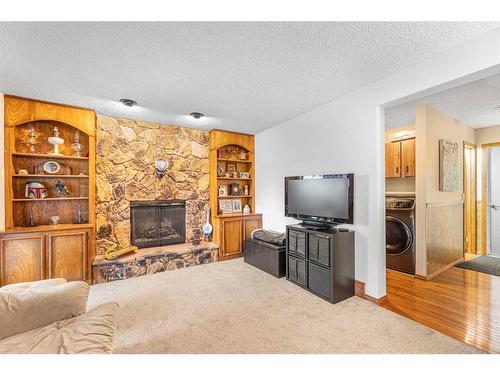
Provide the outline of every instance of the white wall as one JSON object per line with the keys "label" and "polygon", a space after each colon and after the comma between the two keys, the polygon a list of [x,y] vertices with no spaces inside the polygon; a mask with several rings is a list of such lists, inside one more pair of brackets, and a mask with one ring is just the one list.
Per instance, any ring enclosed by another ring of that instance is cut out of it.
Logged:
{"label": "white wall", "polygon": [[420,92],[439,85],[443,88],[465,83],[473,77],[465,77],[489,68],[496,72],[500,63],[500,28],[432,59],[415,65],[405,71],[399,72],[303,114],[256,135],[256,210],[263,213],[264,227],[282,231],[288,220],[283,216],[284,176],[321,173],[355,172],[355,183],[356,275],[356,279],[366,282],[366,293],[375,298],[385,296],[385,246],[384,167],[384,113],[378,106],[397,101],[404,97],[414,99]]}
{"label": "white wall", "polygon": [[0,230],[5,230],[5,193],[4,189],[5,185],[4,183],[5,179],[4,172],[4,95],[0,92]]}

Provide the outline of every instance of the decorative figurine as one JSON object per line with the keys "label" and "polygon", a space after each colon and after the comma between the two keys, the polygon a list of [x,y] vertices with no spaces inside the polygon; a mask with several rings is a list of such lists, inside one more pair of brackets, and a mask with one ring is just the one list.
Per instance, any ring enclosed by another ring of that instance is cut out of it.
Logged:
{"label": "decorative figurine", "polygon": [[59,196],[69,196],[70,194],[69,190],[67,188],[62,181],[58,180],[55,182],[55,186],[56,192]]}
{"label": "decorative figurine", "polygon": [[27,144],[29,145],[27,151],[25,152],[30,153],[36,153],[35,144],[39,143],[36,140],[36,132],[33,126],[33,125],[30,124],[28,128],[28,139]]}
{"label": "decorative figurine", "polygon": [[53,130],[53,136],[48,138],[48,142],[54,146],[54,150],[52,154],[58,155],[60,154],[59,149],[59,145],[65,144],[64,143],[64,139],[60,138],[59,136],[60,134],[58,129],[56,125]]}
{"label": "decorative figurine", "polygon": [[248,185],[244,185],[244,195],[249,195],[249,187]]}
{"label": "decorative figurine", "polygon": [[208,240],[213,229],[212,225],[210,223],[210,208],[207,208],[206,213],[206,222],[203,226],[203,232],[205,240]]}
{"label": "decorative figurine", "polygon": [[37,182],[26,182],[25,185],[25,197],[31,199],[42,199],[47,197],[47,191],[45,187],[41,183]]}
{"label": "decorative figurine", "polygon": [[53,225],[58,225],[60,220],[60,217],[56,215],[57,216],[51,216],[50,221],[52,226]]}
{"label": "decorative figurine", "polygon": [[80,136],[80,132],[77,130],[74,137],[74,140],[71,146],[72,151],[74,156],[81,156],[81,152],[83,147],[81,143]]}
{"label": "decorative figurine", "polygon": [[223,177],[225,176],[225,172],[223,167],[219,165],[218,165],[217,169],[217,173],[218,177]]}
{"label": "decorative figurine", "polygon": [[21,175],[28,175],[28,171],[25,169],[19,169],[18,174]]}
{"label": "decorative figurine", "polygon": [[248,204],[246,204],[243,209],[243,213],[245,214],[249,214],[250,212],[250,208]]}

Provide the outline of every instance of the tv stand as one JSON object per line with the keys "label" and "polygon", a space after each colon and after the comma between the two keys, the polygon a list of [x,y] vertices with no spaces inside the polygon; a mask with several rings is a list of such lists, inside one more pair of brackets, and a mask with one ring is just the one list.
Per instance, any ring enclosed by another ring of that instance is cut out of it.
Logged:
{"label": "tv stand", "polygon": [[339,224],[324,223],[313,221],[311,221],[303,220],[299,225],[307,229],[316,230],[328,230],[334,228],[334,227]]}
{"label": "tv stand", "polygon": [[299,225],[287,225],[286,270],[286,276],[288,280],[316,295],[332,303],[336,303],[354,295],[354,231],[347,229],[339,229],[334,227],[326,228],[310,228]]}

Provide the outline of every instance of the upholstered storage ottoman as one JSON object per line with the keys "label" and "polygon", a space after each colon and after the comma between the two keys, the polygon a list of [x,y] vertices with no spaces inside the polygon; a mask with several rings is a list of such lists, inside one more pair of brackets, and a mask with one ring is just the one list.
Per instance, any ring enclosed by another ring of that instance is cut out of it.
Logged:
{"label": "upholstered storage ottoman", "polygon": [[279,246],[261,241],[256,239],[246,239],[244,243],[244,261],[249,264],[279,278],[285,276],[286,272],[285,268],[286,266],[286,246]]}

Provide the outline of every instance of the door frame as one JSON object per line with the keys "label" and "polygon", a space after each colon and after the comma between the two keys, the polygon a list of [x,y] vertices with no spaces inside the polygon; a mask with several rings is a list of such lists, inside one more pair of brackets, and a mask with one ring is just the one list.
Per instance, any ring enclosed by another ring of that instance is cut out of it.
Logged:
{"label": "door frame", "polygon": [[[473,217],[472,224],[472,233],[470,243],[474,244],[474,254],[478,254],[477,243],[477,164],[477,148],[475,144],[465,141],[463,143],[463,175],[464,207],[463,224],[464,228],[463,232],[464,248],[464,253],[466,252],[467,246],[466,238],[467,234],[466,228],[467,216],[470,215]],[[466,180],[465,178],[466,174],[465,151],[468,149],[473,151],[473,156],[471,159],[472,164],[471,168],[472,170],[471,176],[472,180],[472,187],[470,193],[473,197],[472,202],[471,212],[466,212],[466,202],[465,197],[466,185],[471,182]]]}
{"label": "door frame", "polygon": [[500,146],[500,142],[489,143],[481,144],[482,158],[482,178],[481,176],[482,190],[481,225],[481,237],[483,245],[481,251],[481,255],[487,255],[489,246],[488,241],[488,226],[489,228],[487,205],[489,198],[488,192],[489,180],[489,166],[487,160],[487,153],[490,147],[495,147]]}

